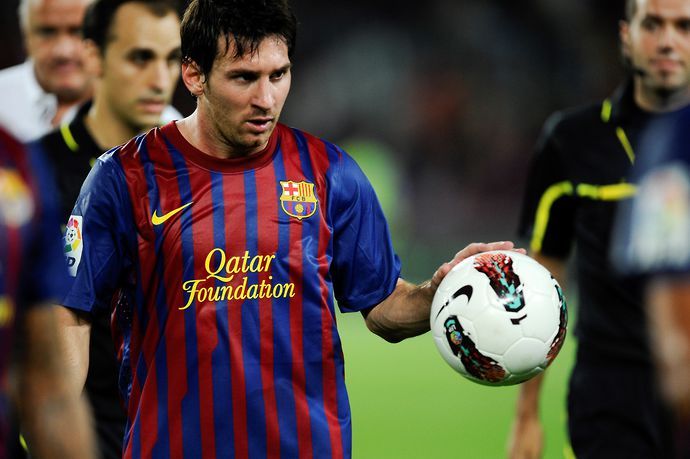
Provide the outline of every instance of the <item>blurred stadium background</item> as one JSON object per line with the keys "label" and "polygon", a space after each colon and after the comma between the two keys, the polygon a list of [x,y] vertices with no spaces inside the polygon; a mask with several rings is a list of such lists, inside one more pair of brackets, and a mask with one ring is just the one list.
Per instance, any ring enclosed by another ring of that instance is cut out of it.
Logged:
{"label": "blurred stadium background", "polygon": [[[553,110],[604,98],[624,76],[619,57],[617,29],[624,0],[532,0],[520,2],[501,0],[431,0],[406,4],[381,0],[293,1],[300,23],[291,94],[282,120],[344,146],[357,158],[377,189],[391,223],[395,244],[403,262],[403,276],[413,281],[423,281],[441,264],[469,242],[514,239],[527,162],[544,120]],[[338,316],[347,364],[346,368],[353,413],[355,458],[497,458],[505,456],[505,444],[514,410],[516,388],[492,388],[475,385],[454,374],[439,357],[429,334],[392,346],[368,333],[359,315]],[[564,398],[575,345],[572,332],[577,306],[574,282],[569,282],[565,291],[570,307],[571,329],[564,349],[549,372],[541,406],[546,433],[546,458],[562,457],[566,442]],[[0,69],[20,62],[25,59],[16,14],[18,0],[0,1]],[[180,84],[173,104],[185,115],[193,111],[193,101]]]}

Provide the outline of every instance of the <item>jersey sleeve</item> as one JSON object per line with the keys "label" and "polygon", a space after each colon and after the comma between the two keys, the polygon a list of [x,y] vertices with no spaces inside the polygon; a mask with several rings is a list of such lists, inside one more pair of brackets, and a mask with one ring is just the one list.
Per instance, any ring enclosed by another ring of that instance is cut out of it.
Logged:
{"label": "jersey sleeve", "polygon": [[110,308],[112,296],[120,285],[128,268],[132,266],[132,254],[130,237],[134,234],[131,221],[132,217],[126,183],[122,169],[113,152],[109,152],[99,158],[83,184],[80,194],[67,224],[64,239],[64,248],[70,276],[68,292],[62,303],[66,307],[88,312],[93,312]]}
{"label": "jersey sleeve", "polygon": [[545,124],[530,161],[527,179],[524,191],[518,230],[518,237],[527,242],[532,251],[559,258],[567,257],[573,245],[574,210],[573,184],[568,178],[563,159],[562,148],[557,135],[562,116],[558,113],[551,116]]}
{"label": "jersey sleeve", "polygon": [[613,236],[612,263],[625,275],[690,274],[690,134],[687,129],[690,118],[690,110],[686,110],[675,116],[662,118],[650,124],[642,136],[638,155],[640,159],[634,167],[633,175],[637,188],[635,197],[620,205],[616,218]]}
{"label": "jersey sleeve", "polygon": [[35,219],[23,258],[24,265],[21,271],[20,293],[19,297],[22,304],[28,306],[44,303],[55,303],[64,295],[67,276],[67,270],[60,240],[60,227],[58,205],[52,171],[39,148],[30,145],[26,151],[28,163],[35,179],[36,193],[36,210]]}
{"label": "jersey sleeve", "polygon": [[400,275],[400,261],[393,249],[388,226],[381,207],[371,184],[357,164],[347,153],[340,151],[340,157],[329,184],[331,205],[329,210],[333,224],[333,258],[331,268],[335,296],[342,312],[360,311],[375,306],[389,296],[395,288]]}

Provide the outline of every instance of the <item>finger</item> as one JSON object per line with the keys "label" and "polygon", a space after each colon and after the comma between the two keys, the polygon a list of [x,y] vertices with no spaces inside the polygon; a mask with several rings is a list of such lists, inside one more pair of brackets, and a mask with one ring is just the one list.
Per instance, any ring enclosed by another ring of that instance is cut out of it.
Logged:
{"label": "finger", "polygon": [[434,290],[436,290],[445,276],[447,275],[454,265],[450,263],[445,263],[439,267],[436,271],[432,277],[431,281],[431,285]]}
{"label": "finger", "polygon": [[456,254],[453,261],[457,259],[460,261],[471,256],[484,252],[498,250],[512,250],[514,247],[514,243],[511,241],[498,241],[500,242],[480,243],[472,243],[467,246]]}

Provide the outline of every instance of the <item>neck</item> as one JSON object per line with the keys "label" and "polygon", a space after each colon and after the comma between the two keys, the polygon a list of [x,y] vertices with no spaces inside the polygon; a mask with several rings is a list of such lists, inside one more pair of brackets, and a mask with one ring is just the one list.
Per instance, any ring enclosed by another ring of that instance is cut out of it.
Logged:
{"label": "neck", "polygon": [[235,144],[231,144],[214,129],[211,122],[198,107],[191,115],[176,123],[179,130],[183,137],[194,147],[204,153],[219,158],[224,159],[248,157],[263,150],[267,144],[251,149],[243,148]]}
{"label": "neck", "polygon": [[141,130],[125,123],[116,115],[103,103],[97,98],[95,98],[91,108],[85,118],[85,125],[98,146],[104,151],[116,146],[124,143],[141,132]]}
{"label": "neck", "polygon": [[634,88],[634,98],[637,105],[643,110],[654,113],[662,113],[674,111],[690,104],[690,86],[684,88],[679,90],[662,90],[645,87],[639,77],[635,79]]}

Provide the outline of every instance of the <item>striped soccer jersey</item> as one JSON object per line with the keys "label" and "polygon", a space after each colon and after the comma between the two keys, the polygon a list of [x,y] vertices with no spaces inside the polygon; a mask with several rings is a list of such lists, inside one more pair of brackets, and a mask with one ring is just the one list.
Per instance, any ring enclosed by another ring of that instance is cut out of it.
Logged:
{"label": "striped soccer jersey", "polygon": [[186,141],[172,122],[103,155],[87,178],[68,225],[67,238],[81,242],[67,254],[73,280],[64,305],[81,310],[113,308],[113,329],[119,349],[120,387],[129,415],[123,450],[126,458],[303,457],[349,457],[351,453],[350,409],[344,382],[343,356],[335,319],[334,296],[341,311],[356,311],[375,306],[393,291],[400,273],[400,261],[392,249],[388,228],[371,185],[353,160],[339,147],[279,123],[264,151],[242,159],[221,159],[202,153]]}
{"label": "striped soccer jersey", "polygon": [[53,302],[64,294],[66,271],[60,240],[55,193],[51,177],[38,151],[29,151],[0,128],[0,458],[4,458],[9,439],[6,437],[9,403],[6,397],[8,369],[12,354],[15,324],[22,320],[23,312],[34,305]]}

